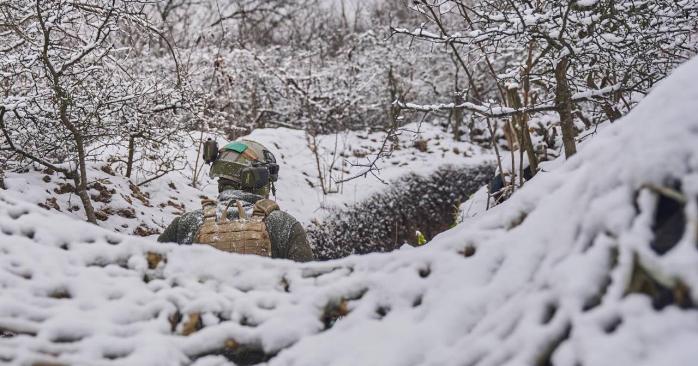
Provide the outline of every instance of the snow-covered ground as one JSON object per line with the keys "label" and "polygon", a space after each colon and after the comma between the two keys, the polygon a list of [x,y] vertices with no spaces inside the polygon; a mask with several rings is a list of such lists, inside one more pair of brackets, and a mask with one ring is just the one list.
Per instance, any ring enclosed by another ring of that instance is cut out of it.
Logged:
{"label": "snow-covered ground", "polygon": [[[369,174],[341,184],[335,182],[362,172],[364,168],[350,163],[365,163],[374,157],[383,142],[384,133],[350,132],[334,135],[317,136],[318,155],[327,193],[323,194],[318,175],[318,164],[303,131],[284,128],[258,129],[246,137],[262,143],[274,153],[280,165],[280,181],[276,184],[277,194],[276,199],[282,208],[306,224],[323,217],[327,208],[356,203],[387,187],[380,179],[387,182],[409,173],[427,175],[445,164],[468,166],[492,161],[492,155],[471,143],[455,141],[439,127],[424,123],[420,125],[413,124],[406,126],[400,135],[400,148],[378,162],[378,179]],[[97,212],[104,212],[100,226],[119,232],[130,234],[139,231],[144,234],[161,230],[176,216],[185,211],[199,209],[201,197],[214,197],[218,194],[216,182],[208,177],[208,166],[203,167],[198,188],[191,188],[191,168],[169,174],[153,182],[137,188],[127,179],[118,174],[111,174],[102,170],[107,163],[92,163],[89,173],[91,182],[99,182],[91,192]],[[7,187],[6,196],[41,205],[51,210],[58,210],[75,218],[85,218],[79,198],[65,187],[68,181],[41,168],[28,172],[7,174],[5,181]],[[186,152],[189,168],[196,163],[198,145],[193,142]],[[414,146],[415,141],[426,141],[426,151],[420,151]],[[211,135],[222,146],[227,142],[223,137]],[[108,161],[110,151],[105,151],[103,161]],[[191,134],[195,139],[200,134]]]}
{"label": "snow-covered ground", "polygon": [[[303,264],[217,252],[211,247],[163,245],[115,233],[40,208],[0,191],[0,328],[17,333],[14,337],[0,339],[0,361],[13,364],[37,363],[139,365],[222,365],[226,359],[210,353],[225,350],[233,354],[246,348],[262,351],[268,365],[688,365],[694,365],[698,355],[698,315],[694,304],[698,303],[698,118],[698,59],[694,59],[661,84],[633,112],[600,133],[571,159],[541,173],[505,203],[442,234],[425,247],[404,251],[353,257],[328,262]],[[658,193],[663,190],[682,204],[676,214],[683,219],[683,236],[663,255],[651,249]]]}

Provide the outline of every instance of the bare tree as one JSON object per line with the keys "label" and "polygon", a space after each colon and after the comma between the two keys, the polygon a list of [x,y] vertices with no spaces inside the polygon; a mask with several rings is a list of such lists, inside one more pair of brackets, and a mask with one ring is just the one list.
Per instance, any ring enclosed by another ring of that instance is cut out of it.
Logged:
{"label": "bare tree", "polygon": [[97,220],[88,190],[89,181],[87,163],[105,145],[119,140],[121,131],[125,129],[123,117],[128,115],[125,109],[143,106],[134,101],[159,93],[152,80],[133,77],[125,68],[131,55],[129,45],[124,43],[124,29],[140,29],[146,32],[153,28],[141,10],[140,2],[124,0],[71,2],[37,0],[33,2],[14,0],[0,3],[0,49],[0,67],[10,84],[0,108],[0,122],[5,148],[20,157],[62,173],[74,182],[76,191],[81,200],[88,221],[93,223]]}
{"label": "bare tree", "polygon": [[[483,95],[474,102],[421,105],[404,104],[405,108],[421,110],[462,109],[490,118],[514,117],[522,132],[525,148],[530,153],[534,150],[528,144],[526,118],[536,113],[554,111],[558,113],[566,157],[576,152],[574,116],[584,110],[599,118],[613,120],[635,103],[634,94],[643,94],[676,65],[697,51],[691,37],[695,34],[698,16],[696,1],[598,1],[590,2],[572,1],[560,2],[544,1],[524,2],[502,1],[442,1],[420,0],[412,7],[429,21],[417,29],[393,28],[394,33],[442,45],[450,49],[460,62],[469,80],[466,90],[475,95],[479,94],[474,68],[485,64],[497,86],[491,94]],[[523,84],[523,101],[519,106],[516,98],[506,98],[506,90],[518,89]]]}

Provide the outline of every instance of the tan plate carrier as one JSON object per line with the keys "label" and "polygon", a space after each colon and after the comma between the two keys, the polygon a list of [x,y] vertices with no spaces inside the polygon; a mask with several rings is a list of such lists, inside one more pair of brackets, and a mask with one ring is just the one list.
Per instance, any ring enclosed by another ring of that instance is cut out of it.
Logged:
{"label": "tan plate carrier", "polygon": [[[272,212],[280,208],[274,201],[263,199],[256,202],[251,217],[247,216],[241,202],[237,200],[231,200],[226,206],[218,222],[216,212],[217,203],[213,200],[203,199],[202,204],[204,216],[203,223],[196,237],[196,243],[207,244],[224,251],[241,254],[254,254],[262,256],[271,257],[271,242],[264,219]],[[238,206],[239,218],[232,220],[228,220],[228,210],[233,201]]]}

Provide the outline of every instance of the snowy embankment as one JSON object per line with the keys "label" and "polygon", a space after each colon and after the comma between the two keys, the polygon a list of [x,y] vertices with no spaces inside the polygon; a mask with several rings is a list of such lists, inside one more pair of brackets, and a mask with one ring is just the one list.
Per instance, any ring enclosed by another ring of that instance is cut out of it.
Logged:
{"label": "snowy embankment", "polygon": [[[370,162],[379,150],[384,138],[385,133],[347,132],[335,135],[321,135],[316,138],[319,161],[313,154],[303,131],[284,128],[255,130],[248,138],[261,142],[275,154],[281,168],[276,199],[282,208],[306,224],[323,218],[327,209],[359,202],[384,189],[387,185],[369,174],[342,184],[335,182],[364,171],[363,167],[350,164]],[[102,227],[127,234],[150,235],[162,230],[175,217],[186,211],[200,209],[200,198],[217,196],[216,182],[208,177],[208,166],[203,167],[198,188],[191,188],[192,167],[196,164],[198,144],[195,140],[189,147],[175,147],[170,149],[184,149],[188,162],[185,170],[173,172],[153,182],[138,187],[121,175],[114,172],[114,164],[108,164],[111,152],[106,150],[101,163],[93,163],[89,171],[91,195]],[[427,124],[410,124],[399,136],[399,148],[390,156],[378,161],[380,179],[390,181],[411,173],[427,176],[447,163],[456,166],[472,166],[491,162],[492,156],[473,144],[455,141],[439,127]],[[70,181],[55,173],[42,168],[26,172],[6,174],[5,182],[8,189],[4,194],[8,197],[37,204],[49,210],[59,211],[73,218],[84,219],[84,211]],[[318,161],[325,183],[326,195],[318,178]],[[227,141],[222,137],[212,136],[221,146]],[[193,134],[194,140],[199,139],[199,134]]]}
{"label": "snowy embankment", "polygon": [[[163,245],[112,233],[0,195],[0,327],[17,335],[0,339],[0,361],[25,365],[41,361],[67,364],[172,365],[180,364],[219,365],[226,359],[213,353],[224,352],[234,359],[249,351],[270,365],[694,365],[698,355],[698,314],[694,304],[698,303],[698,106],[698,62],[697,58],[675,72],[626,117],[601,132],[574,157],[552,171],[541,173],[503,204],[436,237],[428,246],[414,250],[352,257],[330,262],[302,264],[222,253],[208,247]],[[666,223],[673,225],[680,236],[663,235]]]}

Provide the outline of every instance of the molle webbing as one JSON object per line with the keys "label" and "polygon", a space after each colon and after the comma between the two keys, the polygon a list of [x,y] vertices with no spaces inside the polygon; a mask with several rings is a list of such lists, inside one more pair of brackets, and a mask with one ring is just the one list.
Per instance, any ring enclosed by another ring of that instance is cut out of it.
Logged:
{"label": "molle webbing", "polygon": [[234,201],[228,203],[222,213],[220,220],[217,221],[215,201],[207,200],[202,200],[202,205],[204,216],[204,221],[197,235],[195,242],[210,245],[220,250],[242,254],[253,254],[271,257],[271,241],[264,220],[271,212],[279,209],[278,205],[270,200],[265,199],[259,201],[255,204],[252,216],[248,218],[241,201],[234,200],[238,210],[239,218],[232,220],[227,219],[228,209]]}
{"label": "molle webbing", "polygon": [[270,257],[271,255],[271,242],[263,219],[257,217],[249,220],[236,220],[223,223],[217,223],[214,221],[205,222],[202,226],[197,237],[197,242],[210,245],[220,250],[241,254],[253,254]]}

